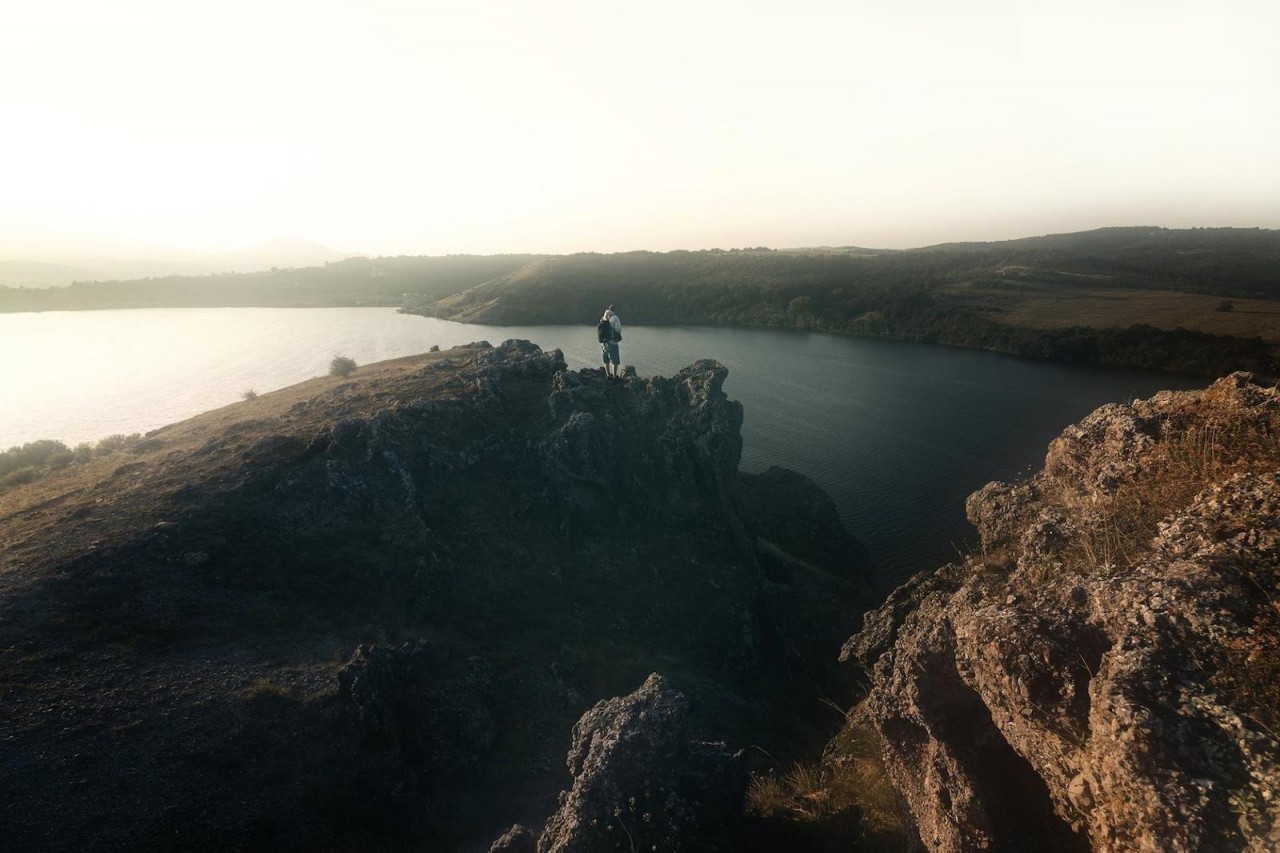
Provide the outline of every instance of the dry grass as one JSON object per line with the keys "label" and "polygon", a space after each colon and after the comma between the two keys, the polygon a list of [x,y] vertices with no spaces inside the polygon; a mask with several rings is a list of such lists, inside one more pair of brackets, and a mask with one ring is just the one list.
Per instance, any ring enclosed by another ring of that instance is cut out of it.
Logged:
{"label": "dry grass", "polygon": [[1013,326],[1050,329],[1074,326],[1091,326],[1095,328],[1123,328],[1136,324],[1146,324],[1165,329],[1184,328],[1215,334],[1242,337],[1259,337],[1272,342],[1280,342],[1280,300],[1232,298],[1232,311],[1220,311],[1221,296],[1170,291],[1111,288],[1089,284],[1078,285],[1022,283],[1010,288],[990,288],[976,282],[950,289],[949,296],[963,304],[994,311],[989,315],[992,320]]}
{"label": "dry grass", "polygon": [[[1280,470],[1280,407],[1273,403],[1246,410],[1234,396],[1210,389],[1193,404],[1171,412],[1162,425],[1158,441],[1142,455],[1138,472],[1107,493],[1091,492],[1067,475],[1052,479],[1044,491],[1046,501],[1057,504],[1071,520],[1078,533],[1064,555],[1067,570],[1083,573],[1124,571],[1149,555],[1159,523],[1191,505],[1200,493],[1241,473],[1265,473]],[[1215,649],[1210,681],[1225,701],[1274,735],[1280,737],[1280,568],[1260,560],[1246,561],[1224,556],[1216,568],[1245,580],[1250,592],[1242,620],[1248,632],[1230,639]],[[1263,519],[1238,518],[1232,522],[1243,529],[1258,525]]]}
{"label": "dry grass", "polygon": [[1082,491],[1077,482],[1057,481],[1045,492],[1050,502],[1059,505],[1076,524],[1080,533],[1067,555],[1067,565],[1082,572],[1124,570],[1147,554],[1160,521],[1190,505],[1198,493],[1239,473],[1280,470],[1280,410],[1244,415],[1236,408],[1206,396],[1199,405],[1170,416],[1162,426],[1159,441],[1142,457],[1140,471],[1110,492]]}
{"label": "dry grass", "polygon": [[[471,358],[475,353],[448,350],[370,364],[360,370],[360,379],[368,385],[357,389],[340,377],[319,377],[257,397],[252,406],[236,403],[160,429],[143,436],[108,436],[93,446],[76,448],[74,464],[55,466],[43,464],[24,483],[0,488],[0,549],[13,564],[43,562],[62,554],[83,553],[94,540],[106,549],[116,538],[172,517],[176,509],[154,489],[133,489],[130,484],[143,474],[121,470],[123,464],[144,462],[147,481],[174,489],[191,482],[216,482],[231,478],[244,450],[265,436],[292,436],[307,441],[338,420],[373,416],[397,399],[449,399],[453,392],[442,386],[453,372],[424,370],[432,362]],[[104,524],[92,521],[102,501],[110,501],[113,508]],[[198,453],[215,436],[224,444],[218,453]],[[60,531],[51,551],[50,529]]]}
{"label": "dry grass", "polygon": [[906,843],[906,819],[897,793],[888,778],[881,757],[881,742],[877,732],[857,718],[856,711],[850,711],[843,728],[828,746],[826,755],[818,762],[798,762],[786,773],[754,774],[748,791],[748,809],[751,814],[767,818],[778,818],[801,823],[818,823],[848,817],[856,819],[862,837],[867,843],[859,849],[901,849]]}

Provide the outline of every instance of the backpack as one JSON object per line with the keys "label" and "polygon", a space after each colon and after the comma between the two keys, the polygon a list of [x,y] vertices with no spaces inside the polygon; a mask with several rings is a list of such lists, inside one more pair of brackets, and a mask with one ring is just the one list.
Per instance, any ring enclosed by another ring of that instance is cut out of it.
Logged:
{"label": "backpack", "polygon": [[602,343],[612,342],[614,339],[614,334],[612,325],[608,319],[602,318],[596,326],[598,341]]}

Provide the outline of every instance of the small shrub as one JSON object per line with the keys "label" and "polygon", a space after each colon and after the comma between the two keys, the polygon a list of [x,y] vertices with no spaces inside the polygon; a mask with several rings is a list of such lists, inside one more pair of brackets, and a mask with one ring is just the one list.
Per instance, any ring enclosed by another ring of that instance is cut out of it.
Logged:
{"label": "small shrub", "polygon": [[251,402],[257,399],[259,393],[254,389],[251,388],[244,391],[241,396],[244,401]]}
{"label": "small shrub", "polygon": [[141,440],[141,436],[138,432],[130,435],[116,434],[108,436],[98,441],[96,447],[97,454],[101,455],[123,450],[129,449]]}
{"label": "small shrub", "polygon": [[47,463],[64,464],[71,460],[71,452],[62,442],[51,440],[40,440],[19,446],[15,446],[0,454],[0,476],[33,466]]}
{"label": "small shrub", "polygon": [[357,368],[357,363],[352,359],[343,355],[335,355],[330,363],[329,370],[329,375],[341,377],[345,378],[351,375]]}
{"label": "small shrub", "polygon": [[881,757],[879,735],[873,728],[857,719],[855,710],[846,716],[846,725],[828,746],[826,755],[818,762],[798,762],[785,774],[753,774],[748,791],[748,811],[755,816],[807,823],[822,823],[848,816],[855,818],[862,837],[861,849],[900,849],[905,840],[906,823],[898,794],[889,781]]}
{"label": "small shrub", "polygon": [[34,481],[37,477],[36,470],[32,467],[28,467],[11,472],[0,477],[0,486],[9,487],[26,484]]}

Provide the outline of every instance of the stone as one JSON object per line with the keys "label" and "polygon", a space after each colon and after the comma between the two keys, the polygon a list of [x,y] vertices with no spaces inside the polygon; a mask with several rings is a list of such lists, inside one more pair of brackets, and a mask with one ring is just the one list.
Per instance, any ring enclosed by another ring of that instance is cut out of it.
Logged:
{"label": "stone", "polygon": [[596,704],[575,726],[567,763],[575,782],[570,790],[561,794],[561,807],[549,818],[536,846],[539,853],[590,853],[613,850],[715,851],[739,849],[738,831],[747,779],[742,757],[729,752],[722,743],[703,743],[690,738],[688,701],[655,672],[635,693]]}
{"label": "stone", "polygon": [[[1280,786],[1280,738],[1262,719],[1270,711],[1249,697],[1248,668],[1275,655],[1280,593],[1280,476],[1271,447],[1280,424],[1280,390],[1235,374],[1200,392],[1164,393],[1128,406],[1104,406],[1064,432],[1050,447],[1043,470],[1023,484],[992,483],[970,496],[966,507],[987,551],[1012,554],[1014,571],[996,576],[976,561],[916,577],[890,596],[845,646],[844,659],[859,659],[871,682],[863,711],[884,737],[886,768],[908,805],[922,842],[930,849],[1250,850],[1280,849],[1280,805],[1269,794]],[[1130,512],[1141,500],[1176,500],[1150,540],[1117,540],[1115,513]],[[1233,461],[1228,441],[1252,434],[1260,442]],[[1173,481],[1190,473],[1201,478],[1194,489]],[[1196,472],[1217,470],[1221,479],[1208,479]]]}

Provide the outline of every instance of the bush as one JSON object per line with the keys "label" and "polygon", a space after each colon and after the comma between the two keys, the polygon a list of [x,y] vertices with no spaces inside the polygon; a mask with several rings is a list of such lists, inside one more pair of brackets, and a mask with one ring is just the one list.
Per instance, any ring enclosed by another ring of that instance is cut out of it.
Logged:
{"label": "bush", "polygon": [[51,440],[40,440],[19,446],[15,446],[0,454],[0,476],[33,466],[51,462],[63,464],[70,461],[70,451],[62,442]]}
{"label": "bush", "polygon": [[357,363],[352,359],[343,355],[335,355],[330,363],[329,370],[329,375],[341,377],[345,378],[352,374],[357,368]]}
{"label": "bush", "polygon": [[97,442],[96,450],[99,455],[130,449],[141,441],[141,436],[138,432],[130,435],[116,434],[105,437]]}
{"label": "bush", "polygon": [[258,398],[258,392],[254,389],[251,388],[244,391],[241,396],[244,401],[251,402]]}
{"label": "bush", "polygon": [[859,849],[904,849],[906,838],[906,818],[898,795],[888,778],[881,757],[880,735],[869,724],[862,722],[855,708],[847,714],[845,726],[829,744],[821,761],[796,763],[787,773],[752,774],[747,797],[747,813],[757,817],[779,819],[801,824],[832,823],[839,828],[841,816],[851,817],[858,827]]}

